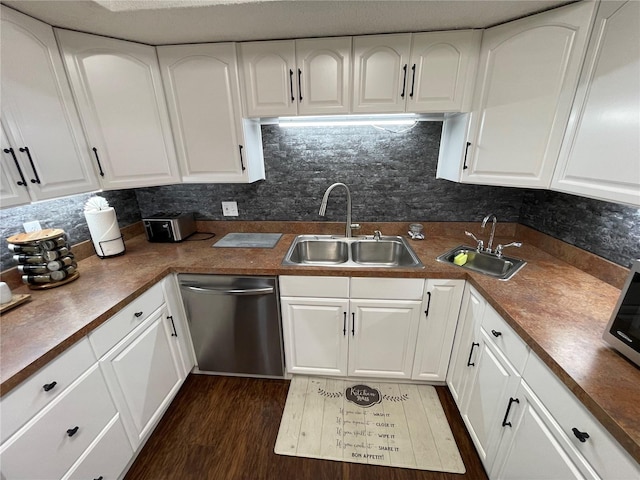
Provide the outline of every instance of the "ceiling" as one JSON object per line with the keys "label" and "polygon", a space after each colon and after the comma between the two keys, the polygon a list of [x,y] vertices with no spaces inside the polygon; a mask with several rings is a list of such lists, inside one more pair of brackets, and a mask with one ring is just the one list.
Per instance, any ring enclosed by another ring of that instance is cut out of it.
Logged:
{"label": "ceiling", "polygon": [[1,3],[55,26],[155,45],[184,43],[279,39],[460,29],[467,28],[484,28],[569,3],[574,0],[276,0],[2,0]]}

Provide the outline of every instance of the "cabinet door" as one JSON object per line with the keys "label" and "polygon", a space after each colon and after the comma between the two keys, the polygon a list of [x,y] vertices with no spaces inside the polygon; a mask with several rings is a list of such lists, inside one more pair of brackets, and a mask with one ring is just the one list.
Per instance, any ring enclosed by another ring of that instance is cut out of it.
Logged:
{"label": "cabinet door", "polygon": [[380,35],[357,37],[353,37],[354,52],[353,113],[396,113],[405,111],[405,101],[408,94],[407,87],[407,80],[409,76],[409,60],[411,41],[411,34],[399,34],[395,35]]}
{"label": "cabinet door", "polygon": [[568,118],[596,2],[580,2],[485,30],[483,37],[471,124],[467,168],[462,170],[462,182],[523,187],[549,188]]}
{"label": "cabinet door", "polygon": [[571,445],[548,412],[523,381],[511,401],[511,408],[502,428],[502,437],[490,478],[497,480],[527,479],[544,480],[595,479],[599,478],[582,457]]}
{"label": "cabinet door", "polygon": [[298,113],[306,115],[331,114],[345,114],[350,112],[350,84],[351,62],[351,37],[337,37],[335,38],[324,38],[299,40],[295,41],[298,87]]}
{"label": "cabinet door", "polygon": [[195,365],[196,361],[192,342],[186,319],[186,314],[182,300],[176,275],[172,273],[162,281],[162,286],[166,301],[167,311],[171,325],[172,331],[171,339],[175,345],[176,350],[180,361],[181,371],[181,378],[185,379]]}
{"label": "cabinet door", "polygon": [[474,288],[467,284],[464,292],[455,339],[452,351],[451,360],[447,375],[447,385],[460,411],[465,402],[468,386],[473,376],[475,360],[477,358],[479,345],[478,340],[480,326],[486,305],[486,301],[482,297]]}
{"label": "cabinet door", "polygon": [[[11,145],[25,175],[30,192],[34,200],[40,200],[95,190],[100,187],[91,166],[89,152],[76,111],[71,92],[57,46],[52,28],[48,25],[9,9],[2,7],[1,47],[1,101],[3,122],[15,144]],[[8,148],[3,139],[3,149]]]}
{"label": "cabinet door", "polygon": [[110,396],[99,368],[96,363],[28,424],[26,428],[20,430],[0,447],[1,478],[5,480],[24,479],[24,480],[61,478],[100,434],[117,413]]}
{"label": "cabinet door", "polygon": [[27,180],[17,159],[17,149],[8,141],[4,127],[0,125],[0,149],[2,149],[2,160],[0,163],[0,206],[5,207],[14,206],[28,203],[32,200],[28,191]]}
{"label": "cabinet door", "polygon": [[183,182],[232,182],[241,183],[264,178],[264,167],[257,179],[241,156],[244,146],[243,127],[237,69],[235,44],[218,44],[188,45],[157,47],[158,55],[163,78]]}
{"label": "cabinet door", "polygon": [[494,347],[489,336],[481,329],[479,340],[477,360],[471,362],[475,370],[469,387],[469,391],[461,410],[462,417],[474,443],[479,456],[488,471],[491,467],[495,454],[503,419],[509,404],[509,398],[514,395],[520,381],[520,377],[503,355]]}
{"label": "cabinet door", "polygon": [[99,163],[102,186],[106,188],[127,188],[176,183],[180,180],[159,67],[155,48],[140,44],[65,30],[56,30],[80,113],[95,161]]}
{"label": "cabinet door", "polygon": [[128,436],[135,450],[153,429],[177,392],[182,382],[178,358],[170,339],[170,328],[165,308],[161,308],[146,320],[100,361],[106,379],[123,420]]}
{"label": "cabinet door", "polygon": [[421,301],[368,300],[350,300],[351,309],[350,324],[347,333],[349,337],[349,359],[348,363],[350,376],[362,376],[396,378],[411,378],[420,313]]}
{"label": "cabinet door", "polygon": [[425,297],[421,310],[415,359],[412,374],[413,379],[436,381],[445,381],[453,344],[465,282],[464,280],[427,280]]}
{"label": "cabinet door", "polygon": [[312,374],[339,376],[346,376],[347,372],[348,328],[348,300],[344,299],[282,297],[281,302],[286,368],[289,373]]}
{"label": "cabinet door", "polygon": [[413,34],[410,65],[410,80],[407,85],[408,92],[406,111],[411,112],[451,112],[470,111],[471,102],[480,46],[481,30],[469,31],[435,32]]}
{"label": "cabinet door", "polygon": [[251,117],[296,115],[298,94],[297,85],[297,75],[295,64],[295,41],[253,42],[241,43],[240,48],[246,116]]}
{"label": "cabinet door", "polygon": [[133,456],[133,452],[118,414],[116,415],[94,443],[83,455],[77,464],[72,467],[62,480],[81,480],[90,479],[117,480]]}
{"label": "cabinet door", "polygon": [[605,200],[640,206],[640,99],[640,3],[636,1],[604,2],[600,4],[596,20],[567,130],[552,184],[552,189]]}

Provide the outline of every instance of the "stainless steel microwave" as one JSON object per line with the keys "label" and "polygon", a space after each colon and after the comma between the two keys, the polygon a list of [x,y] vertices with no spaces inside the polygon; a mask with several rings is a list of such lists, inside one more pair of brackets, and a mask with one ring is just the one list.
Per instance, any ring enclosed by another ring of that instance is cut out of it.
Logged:
{"label": "stainless steel microwave", "polygon": [[640,366],[640,258],[633,263],[629,276],[624,285],[619,299],[603,335],[604,340],[638,366]]}

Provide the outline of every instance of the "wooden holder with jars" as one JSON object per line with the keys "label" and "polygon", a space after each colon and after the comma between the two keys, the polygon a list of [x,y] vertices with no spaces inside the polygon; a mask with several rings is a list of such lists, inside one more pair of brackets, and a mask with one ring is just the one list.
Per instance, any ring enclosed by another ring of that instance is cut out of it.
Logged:
{"label": "wooden holder with jars", "polygon": [[79,276],[75,259],[65,233],[63,229],[47,229],[34,232],[17,234],[7,238],[8,247],[14,254],[13,258],[18,262],[18,270],[21,274],[22,281],[32,289],[44,289],[57,287],[76,280]]}

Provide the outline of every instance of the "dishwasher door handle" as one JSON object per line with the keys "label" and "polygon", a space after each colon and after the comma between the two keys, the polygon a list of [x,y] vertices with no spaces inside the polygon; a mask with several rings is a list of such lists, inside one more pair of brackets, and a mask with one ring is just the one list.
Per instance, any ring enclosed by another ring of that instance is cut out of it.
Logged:
{"label": "dishwasher door handle", "polygon": [[187,285],[181,285],[181,287],[197,293],[216,295],[235,295],[239,296],[262,295],[266,295],[274,293],[274,287],[265,287],[249,289],[236,289],[225,287],[215,288],[217,287],[209,288]]}

